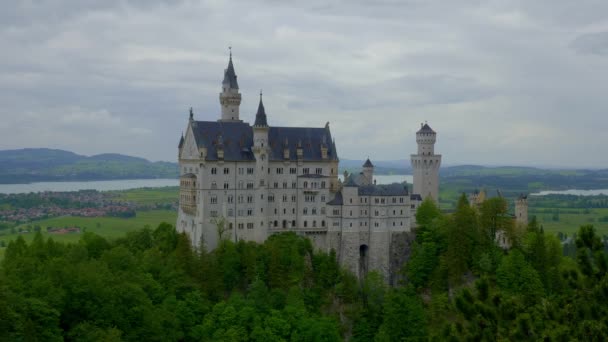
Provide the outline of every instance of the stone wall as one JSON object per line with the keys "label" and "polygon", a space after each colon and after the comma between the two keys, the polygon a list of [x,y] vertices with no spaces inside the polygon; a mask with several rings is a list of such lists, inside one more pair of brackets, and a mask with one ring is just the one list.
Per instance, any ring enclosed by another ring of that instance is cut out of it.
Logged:
{"label": "stone wall", "polygon": [[415,233],[411,231],[409,232],[393,232],[391,236],[389,263],[390,264],[389,277],[389,284],[395,286],[405,277],[400,272],[403,267],[408,260],[411,254],[411,250],[415,239]]}

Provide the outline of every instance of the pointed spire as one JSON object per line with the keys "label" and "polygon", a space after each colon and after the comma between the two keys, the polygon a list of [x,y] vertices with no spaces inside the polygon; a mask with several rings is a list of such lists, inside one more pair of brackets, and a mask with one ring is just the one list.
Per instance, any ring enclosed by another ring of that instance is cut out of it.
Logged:
{"label": "pointed spire", "polygon": [[369,158],[369,156],[363,165],[363,167],[367,168],[368,167],[372,167],[373,169],[374,165],[371,162]]}
{"label": "pointed spire", "polygon": [[230,52],[229,59],[229,63],[224,76],[223,84],[228,84],[230,88],[235,89],[239,89],[237,78],[233,64],[231,47],[229,47]]}
{"label": "pointed spire", "polygon": [[256,115],[254,126],[261,127],[268,127],[267,121],[267,117],[265,111],[265,110],[262,99],[262,92],[260,89],[260,97],[258,109]]}
{"label": "pointed spire", "polygon": [[182,132],[178,147],[179,148],[181,149],[183,147],[184,141],[185,141],[183,132]]}
{"label": "pointed spire", "polygon": [[192,122],[193,118],[193,109],[194,108],[190,107],[189,114],[189,120],[191,120]]}

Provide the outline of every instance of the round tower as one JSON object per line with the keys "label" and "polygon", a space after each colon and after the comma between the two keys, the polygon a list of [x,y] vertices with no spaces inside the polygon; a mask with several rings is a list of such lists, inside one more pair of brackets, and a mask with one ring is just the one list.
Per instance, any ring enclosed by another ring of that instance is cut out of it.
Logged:
{"label": "round tower", "polygon": [[438,200],[439,178],[439,170],[441,162],[441,155],[434,154],[434,146],[436,142],[436,132],[425,122],[416,133],[416,140],[418,147],[416,154],[411,155],[411,164],[413,172],[414,183],[413,188],[413,193],[418,194],[424,199],[430,196],[436,201]]}
{"label": "round tower", "polygon": [[527,225],[528,223],[528,207],[527,196],[522,194],[515,200],[515,218],[517,223],[522,223],[520,224]]}
{"label": "round tower", "polygon": [[224,72],[224,78],[222,84],[222,91],[219,96],[220,103],[222,108],[222,116],[220,121],[240,121],[239,116],[239,111],[241,100],[241,95],[239,92],[239,88],[235,71],[233,64],[231,51],[230,54],[228,68]]}

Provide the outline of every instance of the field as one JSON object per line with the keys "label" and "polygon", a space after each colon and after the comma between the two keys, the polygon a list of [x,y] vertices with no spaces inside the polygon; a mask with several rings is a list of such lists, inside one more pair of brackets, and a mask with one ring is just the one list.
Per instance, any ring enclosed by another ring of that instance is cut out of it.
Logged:
{"label": "field", "polygon": [[[87,232],[93,232],[107,238],[112,239],[122,236],[128,232],[140,229],[147,225],[153,228],[164,221],[174,225],[177,217],[176,212],[163,210],[155,210],[153,211],[147,211],[137,212],[136,217],[132,218],[102,217],[59,217],[33,222],[29,225],[39,225],[42,229],[42,233],[45,238],[52,237],[55,241],[66,242],[76,242],[81,238],[82,233],[52,234],[46,232],[46,227],[70,227],[77,226],[83,229],[85,227]],[[34,232],[28,233],[6,234],[0,235],[0,241],[8,242],[15,239],[20,235],[28,242],[34,238]],[[3,257],[5,248],[0,248],[0,259]],[[22,228],[27,225],[23,225]]]}
{"label": "field", "polygon": [[115,191],[109,192],[117,195],[117,199],[144,204],[167,203],[177,202],[179,187],[163,187],[161,188],[144,188],[121,191]]}

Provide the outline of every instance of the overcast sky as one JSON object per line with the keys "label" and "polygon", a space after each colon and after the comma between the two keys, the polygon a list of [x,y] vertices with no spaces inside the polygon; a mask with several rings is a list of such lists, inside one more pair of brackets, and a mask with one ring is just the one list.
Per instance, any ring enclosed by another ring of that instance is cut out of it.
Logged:
{"label": "overcast sky", "polygon": [[559,0],[457,1],[407,0],[359,1],[158,1],[82,0],[24,1],[6,3],[0,12],[0,149],[43,147],[66,149],[83,154],[117,152],[157,160],[176,161],[179,135],[186,128],[189,107],[193,106],[196,120],[217,120],[220,116],[219,94],[229,46],[233,47],[234,63],[242,94],[241,119],[253,123],[260,89],[264,90],[264,102],[270,126],[324,126],[328,120],[341,158],[382,160],[407,159],[415,149],[415,132],[425,120],[438,132],[437,152],[443,154],[444,164],[459,164],[608,167],[608,1]]}

